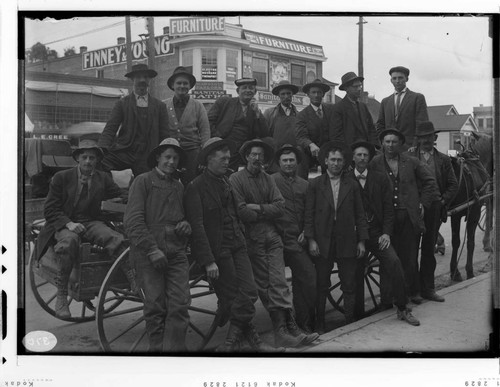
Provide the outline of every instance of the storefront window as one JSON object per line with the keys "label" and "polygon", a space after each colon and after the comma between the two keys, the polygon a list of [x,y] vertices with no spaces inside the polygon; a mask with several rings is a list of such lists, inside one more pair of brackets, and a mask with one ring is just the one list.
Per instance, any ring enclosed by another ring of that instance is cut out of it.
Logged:
{"label": "storefront window", "polygon": [[226,50],[226,81],[233,82],[238,78],[238,51],[234,50],[228,50],[230,49]]}
{"label": "storefront window", "polygon": [[305,66],[295,64],[291,64],[291,83],[300,87],[304,85],[305,83]]}
{"label": "storefront window", "polygon": [[202,57],[202,61],[201,76],[202,80],[217,80],[217,49],[203,48],[201,51]]}
{"label": "storefront window", "polygon": [[182,53],[182,66],[186,68],[187,71],[193,73],[193,50],[184,50]]}
{"label": "storefront window", "polygon": [[252,61],[253,76],[257,81],[257,87],[260,88],[268,89],[268,74],[269,64],[267,59],[256,58],[254,57]]}

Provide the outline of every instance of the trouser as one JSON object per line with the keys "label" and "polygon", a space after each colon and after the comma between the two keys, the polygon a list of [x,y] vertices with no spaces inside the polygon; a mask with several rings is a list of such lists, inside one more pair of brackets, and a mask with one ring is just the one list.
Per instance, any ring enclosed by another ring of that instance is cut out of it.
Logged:
{"label": "trouser", "polygon": [[299,251],[284,250],[285,264],[290,267],[292,274],[292,284],[293,304],[295,309],[296,321],[300,328],[313,329],[314,316],[314,312],[317,295],[316,272],[315,267],[308,253],[303,248]]}
{"label": "trouser", "polygon": [[216,263],[219,269],[219,277],[214,283],[214,289],[217,295],[219,302],[219,306],[224,312],[229,314],[229,319],[231,323],[242,329],[251,322],[255,314],[255,303],[258,297],[257,289],[250,261],[244,241],[223,239],[223,242],[219,256],[216,259]]}
{"label": "trouser", "polygon": [[181,174],[181,181],[183,184],[185,186],[197,176],[198,158],[199,153],[199,149],[194,149],[185,151],[185,162],[184,167],[185,171]]}
{"label": "trouser", "polygon": [[139,286],[142,288],[144,296],[144,306],[143,311],[146,322],[146,330],[150,344],[150,350],[156,352],[164,351],[173,352],[182,352],[186,350],[185,340],[189,321],[188,308],[190,304],[189,271],[188,259],[183,250],[167,255],[168,263],[167,269],[159,270],[154,267],[146,256],[136,260],[136,267]]}
{"label": "trouser", "polygon": [[439,201],[436,201],[431,204],[430,208],[425,210],[424,216],[425,232],[419,239],[419,245],[421,239],[420,278],[419,276],[421,292],[426,293],[432,292],[435,288],[434,283],[434,277],[436,265],[436,259],[434,253],[438,234],[441,223],[441,212],[442,206]]}
{"label": "trouser", "polygon": [[280,236],[274,231],[263,232],[256,240],[247,240],[248,253],[252,267],[259,296],[265,308],[270,312],[283,309],[293,309],[292,297],[285,275],[285,268],[283,254],[283,245]]}
{"label": "trouser", "polygon": [[312,167],[317,166],[319,165],[317,159],[311,155],[311,154],[308,149],[307,151],[303,151],[302,156],[302,161],[299,165],[297,171],[297,175],[307,180],[308,178],[309,172]]}
{"label": "trouser", "polygon": [[147,160],[148,151],[138,152],[131,149],[123,149],[112,151],[108,150],[101,161],[101,169],[106,172],[110,172],[112,170],[119,170],[131,169],[135,177],[152,169],[147,166]]}

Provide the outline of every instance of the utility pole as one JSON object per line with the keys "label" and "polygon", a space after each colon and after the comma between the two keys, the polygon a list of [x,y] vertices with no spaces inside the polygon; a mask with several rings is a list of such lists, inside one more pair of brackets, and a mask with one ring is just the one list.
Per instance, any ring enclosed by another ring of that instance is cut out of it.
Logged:
{"label": "utility pole", "polygon": [[[127,69],[126,73],[128,73],[133,70],[132,69],[132,63],[131,42],[131,31],[130,20],[130,16],[126,16],[125,18],[126,34],[126,61]],[[132,89],[132,87],[129,88],[129,93],[131,93]]]}
{"label": "utility pole", "polygon": [[[148,67],[153,70],[157,69],[156,68],[155,63],[155,57],[156,53],[155,46],[154,23],[154,17],[146,17],[146,25],[148,36],[147,44],[148,58]],[[149,88],[149,93],[155,97],[158,97],[155,92],[155,78],[151,78]]]}
{"label": "utility pole", "polygon": [[[365,24],[368,22],[364,21],[363,22],[363,17],[361,16],[360,15],[358,23],[355,23],[359,26],[358,41],[358,76],[363,77],[364,77],[363,56],[363,24]],[[364,93],[364,88],[363,86],[361,97],[361,101],[366,103],[366,99]]]}

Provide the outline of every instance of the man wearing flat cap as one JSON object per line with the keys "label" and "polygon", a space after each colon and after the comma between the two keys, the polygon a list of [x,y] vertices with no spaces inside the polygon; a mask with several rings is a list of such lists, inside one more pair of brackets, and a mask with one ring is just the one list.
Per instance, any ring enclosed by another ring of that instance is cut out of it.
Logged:
{"label": "man wearing flat cap", "polygon": [[144,64],[135,64],[129,73],[124,75],[133,81],[133,92],[117,101],[98,141],[98,146],[102,148],[105,154],[101,164],[103,171],[131,169],[135,177],[149,170],[146,161],[146,157],[152,149],[166,137],[168,132],[168,117],[165,104],[148,93],[149,80],[157,76],[157,72],[149,68]]}
{"label": "man wearing flat cap", "polygon": [[266,120],[257,105],[253,100],[256,93],[257,80],[254,78],[242,78],[235,81],[237,88],[238,97],[229,98],[225,97],[219,98],[212,107],[208,113],[212,137],[220,137],[232,141],[235,145],[236,152],[232,154],[229,169],[233,171],[237,171],[239,166],[245,164],[238,152],[244,142],[256,138],[269,137],[269,131]]}
{"label": "man wearing flat cap", "polygon": [[415,157],[428,166],[436,181],[439,189],[439,199],[432,202],[430,208],[426,210],[424,216],[425,232],[422,236],[421,241],[420,280],[420,289],[422,297],[434,301],[443,302],[444,298],[435,292],[434,277],[436,262],[434,251],[438,234],[442,221],[446,221],[447,209],[451,202],[455,197],[458,190],[458,183],[452,167],[450,158],[446,155],[438,151],[434,146],[439,131],[436,131],[432,122],[425,121],[418,124],[415,134],[417,146],[406,153]]}
{"label": "man wearing flat cap", "polygon": [[312,342],[317,336],[303,333],[296,324],[293,311],[292,296],[285,275],[285,268],[283,254],[283,244],[276,225],[276,220],[283,215],[285,202],[272,177],[265,173],[263,169],[265,163],[269,162],[274,156],[273,148],[259,139],[246,141],[240,149],[240,154],[247,162],[246,168],[231,175],[229,180],[236,197],[238,213],[246,228],[247,247],[259,295],[264,306],[269,313],[273,324],[275,341],[275,347],[294,347]]}
{"label": "man wearing flat cap", "polygon": [[175,138],[179,141],[181,147],[186,153],[186,161],[185,170],[181,175],[181,181],[186,186],[196,175],[198,155],[202,146],[210,137],[210,127],[206,110],[201,102],[190,97],[188,93],[196,84],[196,78],[181,65],[175,69],[173,73],[167,81],[168,87],[174,91],[174,96],[165,101],[167,107],[168,117],[168,137]]}
{"label": "man wearing flat cap", "polygon": [[410,72],[408,68],[401,66],[397,66],[389,69],[390,79],[394,87],[394,93],[382,100],[376,125],[377,131],[379,133],[387,128],[396,127],[405,137],[405,143],[402,145],[404,150],[416,145],[415,138],[415,132],[418,122],[429,121],[426,102],[424,95],[409,90],[406,85],[408,81]]}
{"label": "man wearing flat cap", "polygon": [[144,306],[143,310],[149,342],[149,352],[184,352],[186,348],[185,340],[189,321],[188,308],[190,304],[189,267],[186,251],[187,239],[191,232],[190,224],[186,221],[183,203],[183,185],[175,177],[176,170],[184,165],[186,156],[176,139],[166,138],[147,155],[147,163],[150,171],[136,177],[130,187],[129,198],[124,217],[124,226],[130,242],[130,256],[135,265],[139,284],[144,294]]}
{"label": "man wearing flat cap", "polygon": [[241,348],[241,342],[246,338],[252,351],[261,352],[276,351],[261,340],[252,322],[255,315],[255,305],[258,295],[251,264],[248,256],[243,226],[238,216],[235,196],[226,176],[232,150],[234,153],[234,144],[228,140],[224,140],[214,136],[203,145],[198,162],[206,167],[203,173],[192,181],[186,188],[185,202],[186,216],[192,227],[191,251],[197,262],[206,272],[208,280],[212,283],[218,298],[218,307],[223,320],[228,319],[230,324],[224,343],[217,348],[217,352],[238,352]]}
{"label": "man wearing flat cap", "polygon": [[79,256],[80,241],[86,241],[104,248],[107,254],[111,257],[118,251],[124,239],[123,235],[111,229],[104,223],[100,207],[101,201],[122,196],[122,191],[113,181],[110,175],[96,169],[96,165],[103,157],[102,151],[94,140],[86,139],[80,142],[79,146],[73,153],[73,158],[77,161],[77,165],[73,168],[56,173],[52,178],[48,195],[44,207],[44,216],[46,222],[37,240],[35,251],[35,256],[38,260],[43,256],[51,241],[55,240],[54,251],[59,259],[60,269],[56,276],[57,296],[55,307],[56,317],[63,319],[71,317],[67,299],[69,278],[73,267]]}
{"label": "man wearing flat cap", "polygon": [[359,100],[361,96],[364,78],[356,75],[354,72],[348,72],[342,76],[342,80],[339,89],[346,92],[345,97],[339,102],[335,104],[333,109],[332,124],[330,127],[330,138],[336,141],[344,142],[349,146],[355,142],[360,141],[366,141],[378,147],[379,144],[373,120],[366,104]]}
{"label": "man wearing flat cap", "polygon": [[297,115],[296,132],[297,143],[301,148],[305,155],[303,162],[303,168],[299,169],[299,174],[302,178],[307,179],[310,168],[320,165],[317,158],[321,146],[330,140],[329,135],[329,128],[331,124],[333,105],[322,103],[325,93],[329,91],[330,87],[319,79],[314,80],[314,81],[303,86],[302,91],[307,94],[310,100],[310,104]]}

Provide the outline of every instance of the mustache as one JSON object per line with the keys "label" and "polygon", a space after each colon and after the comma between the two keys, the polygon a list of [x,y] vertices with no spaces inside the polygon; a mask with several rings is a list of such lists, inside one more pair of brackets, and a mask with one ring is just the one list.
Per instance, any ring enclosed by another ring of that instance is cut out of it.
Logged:
{"label": "mustache", "polygon": [[140,81],[142,82],[138,82],[137,85],[143,87],[147,87],[148,85],[148,83],[144,81]]}

